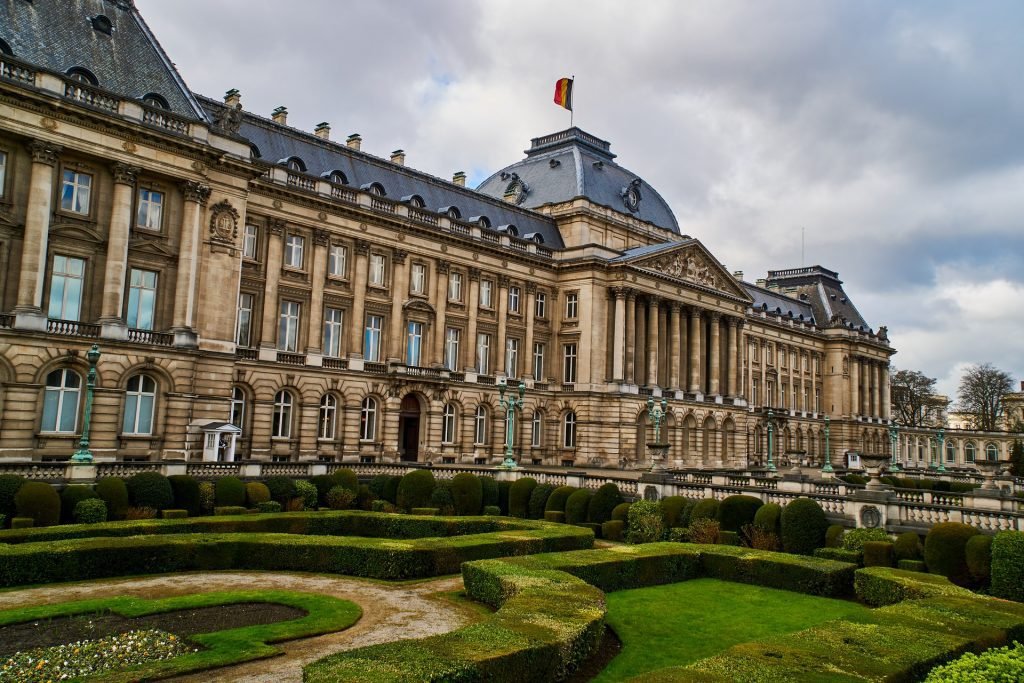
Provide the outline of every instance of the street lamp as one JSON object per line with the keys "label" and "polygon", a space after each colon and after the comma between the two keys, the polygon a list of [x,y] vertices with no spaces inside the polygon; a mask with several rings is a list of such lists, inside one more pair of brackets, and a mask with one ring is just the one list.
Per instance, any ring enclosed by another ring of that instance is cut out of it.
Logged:
{"label": "street lamp", "polygon": [[898,453],[897,446],[899,435],[899,425],[895,420],[891,420],[889,427],[889,435],[892,451],[892,460],[889,472],[899,472],[900,468],[898,462]]}
{"label": "street lamp", "polygon": [[89,438],[91,422],[91,411],[97,374],[96,367],[101,355],[98,345],[94,343],[86,355],[89,365],[86,386],[85,404],[83,414],[83,427],[78,450],[71,456],[71,461],[78,464],[89,464],[93,462],[93,456],[89,448]]}
{"label": "street lamp", "polygon": [[770,473],[778,471],[773,462],[773,436],[775,423],[773,410],[769,409],[767,415],[768,448],[768,458],[767,469]]}
{"label": "street lamp", "polygon": [[942,473],[946,472],[946,469],[943,463],[944,453],[944,438],[945,440],[944,428],[940,428],[937,433],[936,436],[938,447],[937,459],[938,463],[936,471]]}
{"label": "street lamp", "polygon": [[523,406],[526,387],[524,382],[520,381],[518,388],[518,398],[511,392],[507,399],[505,395],[507,387],[505,383],[499,384],[499,403],[506,413],[506,430],[505,459],[501,466],[505,469],[514,469],[518,467],[514,458],[513,447],[515,415],[515,410],[521,410]]}
{"label": "street lamp", "polygon": [[827,473],[833,473],[834,471],[833,467],[831,464],[830,439],[830,418],[827,414],[824,418],[824,427],[825,445],[824,462],[820,472]]}

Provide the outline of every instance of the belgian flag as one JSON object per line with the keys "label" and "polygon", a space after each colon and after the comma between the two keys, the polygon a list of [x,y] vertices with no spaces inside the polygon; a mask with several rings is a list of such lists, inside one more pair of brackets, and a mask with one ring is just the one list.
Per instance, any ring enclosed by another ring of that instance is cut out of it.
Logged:
{"label": "belgian flag", "polygon": [[572,98],[573,78],[563,78],[556,81],[554,96],[554,103],[572,112]]}

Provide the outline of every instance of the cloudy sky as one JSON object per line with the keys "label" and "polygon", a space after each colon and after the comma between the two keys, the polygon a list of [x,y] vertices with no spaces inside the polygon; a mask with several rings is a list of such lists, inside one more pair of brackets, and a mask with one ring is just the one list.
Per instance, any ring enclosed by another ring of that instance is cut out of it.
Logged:
{"label": "cloudy sky", "polygon": [[[409,165],[443,177],[464,169],[475,182],[521,157],[531,138],[567,127],[567,114],[550,102],[554,81],[575,74],[576,124],[611,142],[620,162],[655,187],[672,204],[684,232],[701,239],[724,264],[752,279],[771,269],[819,263],[839,272],[853,301],[873,326],[889,325],[899,368],[921,369],[954,395],[964,365],[990,361],[1019,379],[1024,377],[1024,85],[1023,9],[1018,2],[787,1],[760,2],[647,0],[639,3],[597,1],[341,0],[135,0],[192,89],[219,98],[229,87],[241,90],[245,108],[266,115],[277,105],[288,106],[291,124],[310,131],[317,122],[330,121],[336,140],[358,131],[366,151],[386,157],[394,148],[406,149]],[[806,234],[806,257],[801,259],[801,232]]]}

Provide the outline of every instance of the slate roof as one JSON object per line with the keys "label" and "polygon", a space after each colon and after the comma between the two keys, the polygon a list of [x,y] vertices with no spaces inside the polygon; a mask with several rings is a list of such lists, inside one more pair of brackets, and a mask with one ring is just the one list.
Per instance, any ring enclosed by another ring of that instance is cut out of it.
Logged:
{"label": "slate roof", "polygon": [[517,177],[528,186],[528,191],[521,205],[534,208],[549,204],[562,203],[583,196],[596,204],[605,206],[678,234],[680,229],[672,210],[655,189],[641,180],[639,187],[641,199],[635,212],[630,212],[623,198],[623,191],[639,176],[614,162],[615,155],[609,150],[611,144],[575,127],[557,133],[533,139],[526,159],[511,165],[492,175],[477,187],[479,191],[497,197],[503,197],[510,184]]}
{"label": "slate roof", "polygon": [[623,262],[637,258],[652,255],[678,247],[692,243],[696,241],[692,239],[686,239],[681,241],[665,242],[639,246],[628,249],[619,256],[609,260],[612,263]]}
{"label": "slate roof", "polygon": [[871,327],[863,317],[843,289],[838,273],[819,266],[810,267],[772,271],[768,272],[767,285],[777,285],[783,291],[797,297],[803,296],[812,309],[816,323],[821,326],[829,324],[835,315],[846,325],[870,331]]}
{"label": "slate roof", "polygon": [[810,301],[805,301],[743,281],[741,285],[753,300],[752,306],[755,310],[762,309],[772,312],[778,311],[784,316],[791,314],[796,319],[811,320],[820,325],[821,319],[815,316],[813,307]]}
{"label": "slate roof", "polygon": [[[128,0],[0,0],[0,37],[10,48],[15,58],[52,71],[65,73],[72,67],[86,68],[97,77],[99,87],[126,98],[141,99],[145,94],[154,93],[164,98],[174,113],[194,119],[202,119],[203,113],[173,65],[137,11]],[[95,29],[91,20],[99,15],[107,16],[113,26],[110,35]]]}
{"label": "slate roof", "polygon": [[[457,207],[464,222],[473,217],[486,216],[493,229],[505,225],[515,225],[520,237],[539,232],[548,248],[559,249],[565,246],[554,219],[437,177],[349,147],[342,143],[324,140],[316,136],[245,111],[238,133],[256,147],[262,160],[271,163],[285,162],[292,157],[300,158],[309,175],[328,177],[332,172],[341,171],[350,187],[359,188],[372,183],[381,183],[388,198],[397,199],[418,194],[424,201],[425,209],[437,212],[444,207]],[[213,120],[225,109],[223,103],[201,96],[196,96]]]}

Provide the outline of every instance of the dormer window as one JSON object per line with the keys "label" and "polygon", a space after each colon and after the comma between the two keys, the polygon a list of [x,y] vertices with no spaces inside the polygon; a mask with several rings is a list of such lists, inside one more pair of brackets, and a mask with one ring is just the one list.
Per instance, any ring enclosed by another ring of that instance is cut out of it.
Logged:
{"label": "dormer window", "polygon": [[69,69],[66,72],[69,79],[75,81],[89,85],[98,86],[98,80],[92,72],[85,68],[76,66]]}
{"label": "dormer window", "polygon": [[143,103],[151,107],[166,110],[170,109],[169,103],[167,101],[163,96],[155,93],[149,93],[144,95],[142,99]]}
{"label": "dormer window", "polygon": [[413,207],[421,209],[425,207],[425,203],[422,197],[416,194],[408,195],[401,198],[401,201]]}
{"label": "dormer window", "polygon": [[104,15],[98,15],[90,19],[91,24],[95,30],[109,36],[112,34],[113,27],[110,19]]}
{"label": "dormer window", "polygon": [[544,239],[542,234],[537,232],[529,233],[524,235],[524,239],[530,240],[538,244],[544,244]]}
{"label": "dormer window", "polygon": [[6,55],[13,56],[13,51],[10,47],[4,40],[0,39],[0,54]]}
{"label": "dormer window", "polygon": [[382,184],[376,182],[365,184],[359,188],[363,191],[367,192],[372,195],[381,197],[386,196],[386,191]]}
{"label": "dormer window", "polygon": [[505,225],[501,225],[496,229],[500,232],[506,234],[510,236],[517,237],[518,235],[518,230],[516,226],[512,224],[507,224]]}
{"label": "dormer window", "polygon": [[250,144],[250,159],[257,159],[261,158],[261,152],[259,148],[254,144]]}
{"label": "dormer window", "polygon": [[446,206],[439,209],[439,213],[444,215],[453,220],[461,220],[461,212],[457,207],[453,206]]}
{"label": "dormer window", "polygon": [[306,167],[301,158],[293,156],[285,160],[284,163],[289,171],[298,172],[306,172]]}
{"label": "dormer window", "polygon": [[341,170],[335,170],[324,174],[321,176],[327,179],[331,183],[339,185],[345,185],[349,182],[346,176]]}
{"label": "dormer window", "polygon": [[474,216],[469,219],[469,222],[474,224],[482,228],[487,229],[491,228],[491,223],[490,219],[486,216]]}

